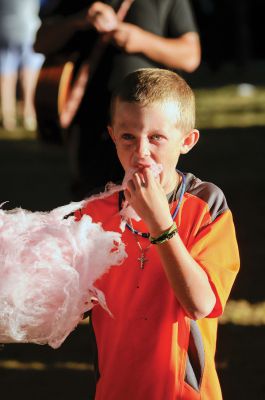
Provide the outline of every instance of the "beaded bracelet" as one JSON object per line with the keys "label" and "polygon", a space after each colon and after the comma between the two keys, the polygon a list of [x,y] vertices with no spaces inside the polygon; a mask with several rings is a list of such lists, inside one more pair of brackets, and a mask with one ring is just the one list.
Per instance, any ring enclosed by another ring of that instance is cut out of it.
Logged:
{"label": "beaded bracelet", "polygon": [[152,244],[161,244],[167,241],[173,237],[178,231],[178,229],[175,222],[174,221],[172,225],[169,229],[164,232],[159,236],[155,238],[151,236],[150,235],[149,239]]}

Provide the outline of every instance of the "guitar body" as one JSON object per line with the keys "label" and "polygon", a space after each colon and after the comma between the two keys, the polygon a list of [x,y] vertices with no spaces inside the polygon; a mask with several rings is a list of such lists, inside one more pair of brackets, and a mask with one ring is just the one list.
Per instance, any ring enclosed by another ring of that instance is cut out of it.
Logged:
{"label": "guitar body", "polygon": [[[42,141],[50,143],[62,143],[65,138],[63,134],[71,124],[77,112],[89,82],[92,78],[101,60],[107,46],[111,39],[111,35],[105,35],[105,37],[99,37],[92,49],[88,57],[84,60],[80,60],[76,53],[71,59],[66,60],[61,58],[55,57],[51,59],[48,57],[42,66],[36,88],[35,101],[39,137]],[[117,16],[120,21],[124,19],[130,7],[134,0],[122,0],[119,8],[117,12]]]}
{"label": "guitar body", "polygon": [[35,104],[38,126],[39,139],[45,142],[56,143],[62,142],[62,128],[60,122],[60,116],[68,97],[72,87],[75,64],[73,60],[69,60],[55,59],[51,60],[47,59],[41,68],[36,88],[35,99]]}

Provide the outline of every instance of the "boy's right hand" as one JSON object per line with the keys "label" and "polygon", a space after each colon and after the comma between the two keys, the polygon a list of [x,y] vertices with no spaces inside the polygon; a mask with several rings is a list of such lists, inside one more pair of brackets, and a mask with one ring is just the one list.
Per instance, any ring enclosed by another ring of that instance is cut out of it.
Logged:
{"label": "boy's right hand", "polygon": [[172,219],[166,195],[160,183],[159,179],[155,178],[149,167],[145,167],[141,172],[136,172],[128,183],[127,188],[124,193],[127,201],[146,224],[151,235],[155,237],[160,235],[164,231],[168,229],[172,224]]}

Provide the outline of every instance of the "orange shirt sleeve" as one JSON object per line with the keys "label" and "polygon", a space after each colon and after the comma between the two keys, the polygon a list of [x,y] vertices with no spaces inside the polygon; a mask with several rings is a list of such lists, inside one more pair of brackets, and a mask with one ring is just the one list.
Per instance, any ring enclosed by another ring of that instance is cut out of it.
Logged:
{"label": "orange shirt sleeve", "polygon": [[216,303],[214,308],[208,317],[217,317],[222,314],[236,276],[238,272],[240,263],[239,258],[239,254],[235,231],[232,214],[228,208],[212,222],[201,229],[193,241],[189,246],[188,250],[197,263],[204,269],[208,276],[211,285],[216,297]]}

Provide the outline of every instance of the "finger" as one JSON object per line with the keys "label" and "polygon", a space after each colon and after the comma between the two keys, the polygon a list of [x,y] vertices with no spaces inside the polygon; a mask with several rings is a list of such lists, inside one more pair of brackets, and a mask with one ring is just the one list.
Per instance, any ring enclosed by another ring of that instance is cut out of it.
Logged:
{"label": "finger", "polygon": [[129,190],[125,189],[124,192],[124,196],[126,201],[129,202],[130,202],[131,196],[131,192],[130,194]]}
{"label": "finger", "polygon": [[150,171],[149,172],[151,176],[152,174],[152,178],[156,184],[160,187],[161,187],[161,173],[157,173],[157,171],[154,172],[150,167]]}
{"label": "finger", "polygon": [[142,172],[144,179],[144,180],[146,183],[147,184],[152,183],[154,181],[154,177],[153,173],[150,168],[151,167],[147,167],[143,169]]}
{"label": "finger", "polygon": [[136,190],[134,180],[133,182],[133,178],[131,179],[127,182],[127,189],[130,193],[130,194]]}
{"label": "finger", "polygon": [[136,172],[138,173],[135,173],[133,177],[134,181],[135,187],[139,189],[140,188],[148,186],[146,184],[146,180],[145,182],[144,175],[140,172]]}
{"label": "finger", "polygon": [[116,27],[116,21],[108,19],[107,18],[103,16],[99,16],[95,21],[95,25],[96,29],[100,32],[108,32],[113,31]]}
{"label": "finger", "polygon": [[104,21],[103,22],[104,29],[105,29],[109,32],[115,30],[117,27],[117,19],[114,18],[116,17],[112,17],[108,18]]}

